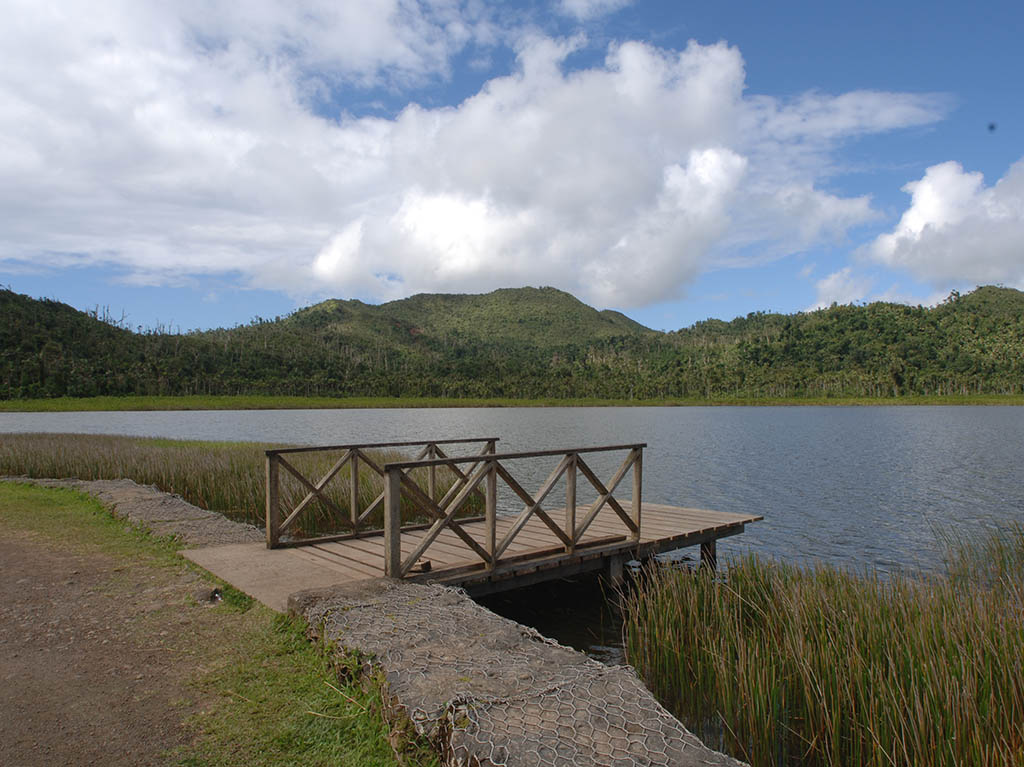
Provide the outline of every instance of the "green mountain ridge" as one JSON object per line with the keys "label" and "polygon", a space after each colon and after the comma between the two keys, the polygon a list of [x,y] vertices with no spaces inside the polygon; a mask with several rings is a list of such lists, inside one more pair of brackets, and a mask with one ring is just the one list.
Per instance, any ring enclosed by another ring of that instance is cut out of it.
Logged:
{"label": "green mountain ridge", "polygon": [[485,294],[420,294],[376,306],[353,300],[331,299],[297,311],[285,320],[306,328],[331,329],[337,332],[358,335],[385,335],[398,330],[411,336],[454,337],[484,341],[496,339],[547,346],[557,346],[579,337],[591,340],[633,334],[652,334],[657,333],[613,310],[597,311],[565,292],[550,287],[526,288],[501,289]]}
{"label": "green mountain ridge", "polygon": [[375,306],[355,300],[330,299],[271,321],[259,318],[234,328],[171,334],[156,331],[134,332],[107,321],[97,312],[81,312],[56,301],[35,299],[0,289],[0,399],[137,394],[259,394],[276,395],[646,399],[748,397],[897,396],[907,394],[1014,394],[1024,392],[1024,292],[988,285],[929,309],[882,302],[787,315],[757,312],[729,321],[710,319],[670,334],[648,329],[616,311],[599,311],[555,288],[515,288],[474,295],[422,294]]}

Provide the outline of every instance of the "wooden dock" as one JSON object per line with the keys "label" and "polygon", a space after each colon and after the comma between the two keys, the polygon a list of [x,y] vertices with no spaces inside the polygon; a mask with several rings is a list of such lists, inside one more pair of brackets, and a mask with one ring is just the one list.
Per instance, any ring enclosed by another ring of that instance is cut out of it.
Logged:
{"label": "wooden dock", "polygon": [[[443,531],[429,549],[430,571],[411,573],[406,579],[462,586],[473,595],[481,595],[598,570],[616,578],[626,563],[685,547],[700,546],[703,563],[713,560],[716,540],[743,532],[745,525],[762,517],[644,503],[642,509],[642,534],[639,542],[626,539],[627,527],[615,518],[596,520],[571,555],[566,553],[550,530],[538,520],[528,522],[509,548],[509,556],[493,569],[487,569],[454,533]],[[284,612],[289,594],[302,590],[385,577],[383,535],[369,535],[354,539],[267,550],[264,544],[234,544],[186,550],[183,555],[272,608]],[[422,542],[425,530],[401,533],[401,551],[407,556]],[[482,545],[485,535],[485,523],[481,521],[462,525]],[[514,518],[498,517],[498,533],[504,535],[513,524]]]}
{"label": "wooden dock", "polygon": [[[267,544],[236,544],[185,551],[185,556],[273,608],[283,610],[289,595],[297,591],[384,577],[460,586],[476,596],[592,571],[604,571],[614,582],[621,578],[625,563],[699,544],[701,565],[715,567],[717,540],[743,532],[745,525],[763,517],[670,506],[642,501],[643,444],[637,444],[498,454],[495,438],[267,450]],[[528,493],[512,471],[524,459],[554,462],[553,469],[536,493]],[[601,480],[587,462],[593,453],[626,453],[611,479]],[[302,520],[316,507],[340,533],[308,534]],[[499,481],[523,509],[517,513],[498,513]],[[380,450],[419,448],[417,458],[387,461]],[[444,452],[454,444],[483,444],[468,456],[450,457]],[[589,482],[592,503],[579,504],[577,477]],[[617,487],[631,475],[629,500],[616,498]],[[544,508],[557,489],[564,498],[563,506]],[[383,528],[372,529],[373,515],[383,516]],[[465,518],[475,509],[484,511],[482,516]],[[319,478],[306,477],[314,468]],[[348,485],[338,487],[340,476]]]}

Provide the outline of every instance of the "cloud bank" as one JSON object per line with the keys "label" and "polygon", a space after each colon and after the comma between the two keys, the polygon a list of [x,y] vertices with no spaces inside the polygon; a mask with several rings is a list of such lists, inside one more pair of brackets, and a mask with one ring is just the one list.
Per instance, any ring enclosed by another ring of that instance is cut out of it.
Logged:
{"label": "cloud bank", "polygon": [[985,187],[981,173],[965,172],[959,163],[947,162],[928,168],[923,178],[905,185],[902,190],[911,195],[911,203],[893,231],[879,236],[867,250],[871,258],[887,266],[907,270],[918,278],[936,285],[953,283],[984,284],[1000,283],[1024,289],[1024,159],[1011,166],[1005,176],[990,187]]}
{"label": "cloud bank", "polygon": [[[612,44],[599,64],[576,70],[566,61],[586,40],[515,34],[516,64],[461,103],[433,108],[411,102],[391,118],[327,112],[339,93],[412,93],[426,81],[444,81],[460,52],[499,44],[495,26],[477,2],[384,0],[371,4],[263,2],[237,8],[228,2],[62,4],[18,3],[0,37],[9,65],[0,71],[0,260],[14,266],[116,265],[144,283],[173,283],[191,275],[236,274],[241,283],[307,297],[327,294],[384,300],[423,291],[478,291],[523,284],[554,284],[600,306],[636,307],[677,297],[700,271],[716,264],[743,264],[750,246],[775,256],[835,240],[878,215],[866,197],[842,197],[823,190],[839,145],[854,137],[934,122],[945,113],[943,103],[931,96],[863,91],[834,95],[811,92],[788,101],[746,94],[744,63],[739,50],[722,43],[667,50],[631,40]],[[1005,221],[1006,241],[989,260],[1006,268],[1011,238],[1020,231],[1020,169],[988,191],[958,169],[932,170],[909,190],[915,203],[891,237],[875,244],[876,257],[912,269],[925,262],[925,239],[948,241],[950,255],[931,258],[953,268],[953,238],[981,237],[985,222]],[[933,194],[974,211],[955,221],[925,200]],[[567,2],[564,7],[580,18],[621,4]]]}

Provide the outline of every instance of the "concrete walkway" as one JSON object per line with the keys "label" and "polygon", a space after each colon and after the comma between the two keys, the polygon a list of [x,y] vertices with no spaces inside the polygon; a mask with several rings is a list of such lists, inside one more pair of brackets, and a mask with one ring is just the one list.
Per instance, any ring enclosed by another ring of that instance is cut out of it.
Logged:
{"label": "concrete walkway", "polygon": [[[364,652],[385,675],[394,713],[408,717],[419,732],[437,741],[446,765],[515,766],[556,765],[628,765],[696,767],[741,767],[743,763],[707,748],[662,707],[627,666],[609,667],[543,637],[534,630],[498,616],[473,602],[460,590],[440,586],[372,579],[350,584],[300,592],[288,598],[288,610],[305,618],[313,629],[345,649]],[[237,544],[248,547],[262,536],[259,530],[189,504],[182,499],[130,481],[33,480],[8,478],[47,486],[70,487],[99,497],[116,515],[147,526],[160,535],[177,535],[189,545]]]}

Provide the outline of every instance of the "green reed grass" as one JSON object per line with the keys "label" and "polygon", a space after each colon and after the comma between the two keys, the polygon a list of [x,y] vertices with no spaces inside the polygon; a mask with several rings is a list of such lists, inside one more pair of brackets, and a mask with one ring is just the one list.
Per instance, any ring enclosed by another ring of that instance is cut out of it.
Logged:
{"label": "green reed grass", "polygon": [[[5,434],[0,441],[0,475],[46,478],[113,479],[127,478],[179,495],[192,504],[262,527],[265,519],[265,449],[285,447],[279,444],[184,441],[104,435],[34,434]],[[291,537],[310,536],[346,531],[333,512],[319,502],[313,502],[288,532]],[[315,483],[342,455],[341,451],[290,454],[286,458],[304,475]],[[366,509],[382,490],[382,478],[363,464],[359,474],[359,509]],[[349,470],[347,465],[326,488],[327,495],[347,517],[349,510]],[[306,495],[306,489],[284,469],[280,473],[281,500],[284,510],[292,508]],[[414,457],[393,451],[369,451],[378,466],[388,462]],[[455,479],[451,473],[438,470],[438,494],[443,493]],[[383,516],[380,510],[364,523],[365,529],[383,526]],[[403,503],[403,522],[422,521],[421,517]],[[426,488],[425,470],[416,470],[412,476]],[[480,504],[470,503],[465,513],[472,513]]]}
{"label": "green reed grass", "polygon": [[706,736],[717,729],[722,735],[720,746],[759,765],[1022,765],[1024,756],[1024,529],[1018,527],[992,538],[951,547],[946,574],[883,578],[871,572],[860,575],[821,565],[808,570],[747,555],[729,569],[727,577],[660,568],[651,571],[645,582],[625,600],[625,633],[627,655],[662,702]]}

